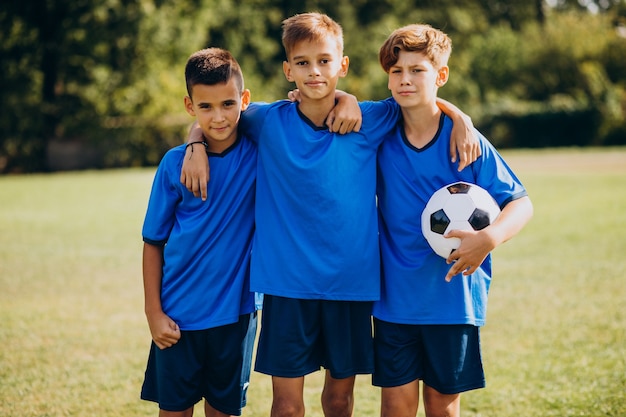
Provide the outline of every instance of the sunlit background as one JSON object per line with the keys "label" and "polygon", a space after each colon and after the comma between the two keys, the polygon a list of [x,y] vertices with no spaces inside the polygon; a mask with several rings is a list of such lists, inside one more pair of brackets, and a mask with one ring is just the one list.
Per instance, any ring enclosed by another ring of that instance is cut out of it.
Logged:
{"label": "sunlit background", "polygon": [[322,11],[335,19],[344,27],[345,53],[351,60],[349,75],[339,85],[362,100],[387,98],[386,75],[378,65],[378,48],[393,29],[414,22],[428,23],[448,33],[453,41],[450,81],[439,93],[469,114],[476,125],[498,148],[626,145],[626,2],[619,0],[440,0],[434,1],[372,0],[281,1],[271,0],[9,0],[0,3],[0,173],[156,165],[167,148],[180,142],[191,119],[183,110],[184,83],[183,70],[188,55],[209,45],[230,49],[242,65],[254,101],[271,101],[283,98],[291,87],[282,74],[281,20],[301,11]]}

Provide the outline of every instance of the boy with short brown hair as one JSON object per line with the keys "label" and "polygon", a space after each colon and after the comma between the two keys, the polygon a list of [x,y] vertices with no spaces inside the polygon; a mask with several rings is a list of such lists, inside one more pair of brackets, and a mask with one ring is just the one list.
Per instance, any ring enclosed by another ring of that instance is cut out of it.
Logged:
{"label": "boy with short brown hair", "polygon": [[[488,292],[492,277],[490,251],[519,232],[532,217],[532,205],[523,186],[492,145],[476,130],[482,155],[466,169],[461,171],[448,159],[452,122],[437,106],[437,91],[448,81],[449,71],[447,64],[452,45],[446,34],[427,25],[411,25],[395,30],[379,50],[380,63],[388,75],[388,86],[401,109],[402,120],[383,142],[378,152],[378,181],[377,188],[382,271],[381,299],[374,303],[375,370],[372,383],[382,387],[381,417],[414,417],[418,410],[420,381],[422,381],[426,417],[459,417],[461,392],[484,387],[485,382],[480,349],[479,329],[485,322]],[[461,244],[446,260],[432,251],[421,232],[421,214],[431,195],[439,188],[459,181],[476,184],[487,190],[498,203],[502,211],[494,223],[479,231],[451,231],[447,237],[461,238]]]}
{"label": "boy with short brown hair", "polygon": [[254,200],[257,150],[255,145],[237,131],[240,115],[249,103],[250,92],[244,88],[242,72],[237,62],[228,51],[217,48],[199,50],[189,57],[185,69],[188,94],[184,99],[185,110],[198,121],[204,137],[204,145],[197,148],[195,152],[210,156],[215,181],[210,184],[210,199],[206,203],[194,198],[178,180],[187,145],[181,145],[169,150],[162,159],[155,175],[142,231],[144,244],[143,265],[145,313],[153,337],[140,398],[159,403],[159,416],[191,416],[196,403],[204,397],[206,417],[222,417],[240,414],[246,400],[257,320],[255,309],[255,297],[249,287],[249,265],[254,225]]}

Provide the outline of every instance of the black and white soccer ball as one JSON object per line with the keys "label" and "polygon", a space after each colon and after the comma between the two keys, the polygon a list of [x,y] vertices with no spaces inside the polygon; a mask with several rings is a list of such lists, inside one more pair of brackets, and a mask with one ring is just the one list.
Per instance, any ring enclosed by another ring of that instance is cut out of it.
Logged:
{"label": "black and white soccer ball", "polygon": [[460,244],[460,238],[444,238],[445,234],[452,230],[481,230],[493,223],[496,219],[500,212],[499,206],[489,193],[478,185],[465,182],[457,182],[445,186],[433,193],[422,213],[421,221],[422,233],[435,253],[444,258],[448,257]]}

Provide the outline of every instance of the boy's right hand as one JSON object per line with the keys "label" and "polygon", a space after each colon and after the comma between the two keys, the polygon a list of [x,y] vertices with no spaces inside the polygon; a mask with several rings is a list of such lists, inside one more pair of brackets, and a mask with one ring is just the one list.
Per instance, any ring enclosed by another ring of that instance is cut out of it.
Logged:
{"label": "boy's right hand", "polygon": [[168,316],[162,312],[161,313],[153,314],[148,316],[148,322],[153,341],[157,346],[161,350],[172,346],[177,343],[181,336],[180,329],[176,323]]}

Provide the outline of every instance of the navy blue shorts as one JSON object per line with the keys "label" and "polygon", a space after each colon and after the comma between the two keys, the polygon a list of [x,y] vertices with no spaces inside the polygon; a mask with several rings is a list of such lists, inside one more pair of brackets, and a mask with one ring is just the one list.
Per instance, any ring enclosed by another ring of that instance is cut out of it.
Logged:
{"label": "navy blue shorts", "polygon": [[456,394],[461,392],[485,387],[485,379],[481,356],[479,327],[471,325],[411,325],[390,323],[374,318],[374,331],[375,369],[372,380],[374,386],[391,387],[400,386],[419,379],[442,394]]}
{"label": "navy blue shorts", "polygon": [[239,322],[210,329],[195,331],[181,331],[181,339],[172,347],[161,350],[153,342],[151,348],[141,394],[141,399],[157,402],[160,408],[167,411],[183,411],[193,406],[203,398],[216,410],[231,415],[241,415],[241,409],[245,406],[250,374],[253,345],[256,333],[257,321],[256,312],[240,316]]}
{"label": "navy blue shorts", "polygon": [[322,367],[328,370],[333,378],[341,379],[360,374],[370,374],[373,370],[373,348],[371,314],[372,302],[290,299],[265,294],[255,368],[259,372],[274,376],[292,378],[304,376],[318,370]]}

